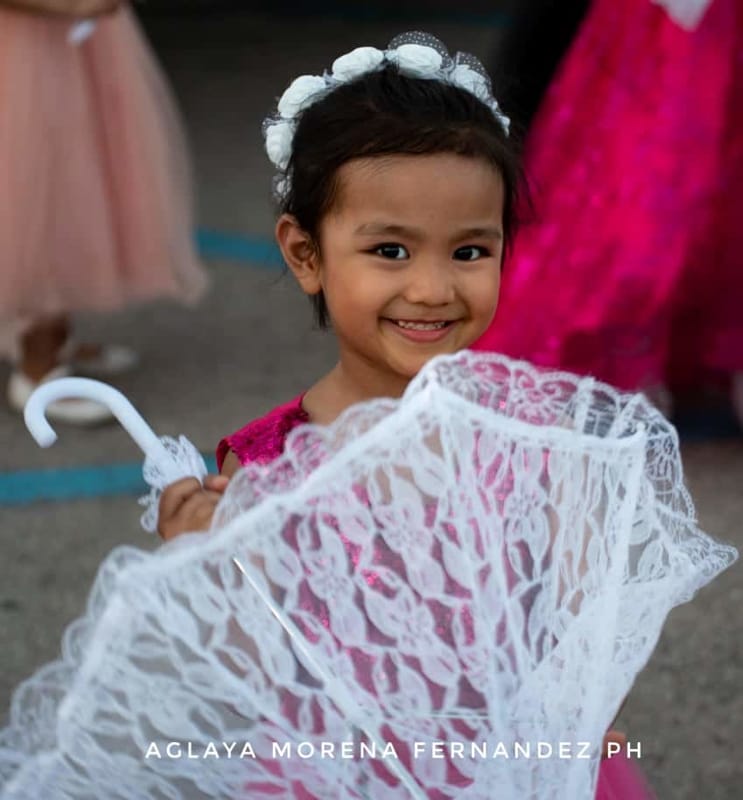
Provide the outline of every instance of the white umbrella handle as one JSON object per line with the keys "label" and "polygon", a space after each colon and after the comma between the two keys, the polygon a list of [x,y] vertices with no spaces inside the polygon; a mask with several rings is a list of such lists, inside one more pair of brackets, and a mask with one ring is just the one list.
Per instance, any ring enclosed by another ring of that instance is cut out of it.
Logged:
{"label": "white umbrella handle", "polygon": [[56,441],[57,435],[47,420],[45,414],[47,406],[51,403],[60,399],[81,398],[92,400],[107,406],[144,453],[161,465],[173,459],[156,435],[126,397],[120,392],[109,385],[98,381],[82,378],[60,378],[41,385],[32,393],[24,408],[24,417],[27,428],[41,447],[49,447]]}

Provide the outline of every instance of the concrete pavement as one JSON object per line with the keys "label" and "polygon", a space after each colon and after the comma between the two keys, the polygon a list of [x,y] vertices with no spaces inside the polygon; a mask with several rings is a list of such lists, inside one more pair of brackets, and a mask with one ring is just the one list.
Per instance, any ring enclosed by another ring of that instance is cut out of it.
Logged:
{"label": "concrete pavement", "polygon": [[[224,261],[210,263],[215,287],[196,311],[159,304],[102,319],[88,318],[81,322],[81,334],[132,345],[142,354],[142,368],[117,382],[159,433],[185,433],[203,450],[210,451],[221,436],[297,393],[333,362],[332,338],[312,331],[309,303],[276,268]],[[235,14],[153,18],[148,28],[178,92],[188,123],[195,152],[200,202],[200,224],[206,228],[269,237],[273,219],[269,196],[271,168],[261,149],[260,121],[288,81],[296,75],[325,68],[336,55],[362,43],[382,45],[399,30],[426,26],[454,48],[468,49],[486,58],[497,43],[498,28],[439,21],[345,22],[333,17],[297,20]],[[643,742],[643,765],[662,800],[739,800],[743,783],[743,747],[738,727],[743,715],[743,576],[736,565],[690,603],[672,613],[655,654],[633,690],[620,722],[631,740]],[[154,545],[138,528],[139,508],[131,496],[0,508],[0,707],[5,710],[12,686],[57,654],[63,627],[81,613],[96,567],[104,555],[117,544]],[[703,527],[717,537],[743,547],[743,439],[689,444],[684,451],[688,475]],[[139,457],[128,437],[115,426],[89,431],[62,430],[58,445],[47,451],[37,449],[17,418],[0,406],[0,471],[135,461]]]}

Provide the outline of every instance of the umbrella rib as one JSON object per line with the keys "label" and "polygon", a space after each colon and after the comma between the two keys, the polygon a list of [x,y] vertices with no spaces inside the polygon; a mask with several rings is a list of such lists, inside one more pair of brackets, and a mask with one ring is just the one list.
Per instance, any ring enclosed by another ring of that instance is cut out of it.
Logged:
{"label": "umbrella rib", "polygon": [[[346,693],[342,683],[324,668],[304,643],[300,633],[262,589],[237,558],[233,557],[233,561],[250,585],[304,655],[315,667],[320,675],[331,699],[346,716],[349,721],[365,733],[372,742],[384,749],[378,737],[368,729],[365,719],[358,713],[358,706],[351,697],[345,697]],[[388,767],[393,771],[415,800],[426,800],[427,795],[421,791],[420,787],[408,770],[403,767],[397,760],[392,760]]]}

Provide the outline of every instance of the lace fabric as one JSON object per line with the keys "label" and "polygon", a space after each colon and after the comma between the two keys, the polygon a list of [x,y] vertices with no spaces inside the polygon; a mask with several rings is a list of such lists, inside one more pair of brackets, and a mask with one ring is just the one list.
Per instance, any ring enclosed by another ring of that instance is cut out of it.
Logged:
{"label": "lace fabric", "polygon": [[[499,356],[463,353],[430,361],[400,401],[378,400],[353,407],[330,427],[304,425],[288,433],[284,455],[270,464],[249,464],[231,481],[208,535],[185,536],[150,555],[128,548],[115,550],[102,566],[85,615],[65,635],[63,657],[20,686],[13,699],[9,727],[0,733],[2,799],[31,798],[391,798],[592,798],[602,736],[656,642],[667,613],[732,562],[737,554],[699,531],[683,480],[676,431],[641,395],[624,395],[589,379],[545,371]],[[149,744],[190,741],[201,754],[210,742],[250,744],[254,756],[242,758],[145,758]],[[498,745],[533,747],[539,742],[591,742],[588,759],[492,758]],[[328,742],[336,747],[334,757],[319,757]],[[348,742],[351,757],[339,757],[340,742]],[[294,758],[276,755],[289,742]]]}
{"label": "lace fabric", "polygon": [[152,533],[157,531],[159,504],[163,489],[170,484],[185,477],[193,476],[202,481],[206,476],[208,471],[203,458],[195,446],[185,436],[180,436],[177,440],[171,437],[161,437],[161,441],[169,457],[168,459],[147,457],[143,467],[143,476],[150,489],[150,493],[138,502],[146,508],[140,520],[145,531]]}

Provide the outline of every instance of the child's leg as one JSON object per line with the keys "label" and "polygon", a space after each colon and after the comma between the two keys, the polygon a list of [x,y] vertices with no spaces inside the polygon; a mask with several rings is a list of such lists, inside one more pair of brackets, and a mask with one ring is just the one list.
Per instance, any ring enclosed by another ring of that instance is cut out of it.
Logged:
{"label": "child's leg", "polygon": [[34,320],[20,337],[20,354],[19,367],[26,377],[34,382],[40,382],[49,372],[60,364],[62,350],[69,337],[71,328],[68,315],[56,315],[51,317],[46,317]]}
{"label": "child's leg", "polygon": [[[7,392],[8,403],[12,409],[22,412],[30,396],[41,382],[71,375],[72,370],[65,362],[64,349],[69,340],[71,325],[68,315],[56,315],[33,320],[24,328],[20,328],[18,347],[18,362],[8,381]],[[78,425],[100,424],[112,420],[112,413],[103,405],[87,399],[68,399],[52,402],[47,408],[47,416],[52,419]]]}

